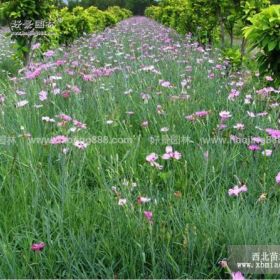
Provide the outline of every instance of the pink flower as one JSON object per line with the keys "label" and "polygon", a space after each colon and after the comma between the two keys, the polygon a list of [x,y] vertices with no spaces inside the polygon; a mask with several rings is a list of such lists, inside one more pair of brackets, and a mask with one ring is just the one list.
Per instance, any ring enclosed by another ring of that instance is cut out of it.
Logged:
{"label": "pink flower", "polygon": [[59,114],[57,117],[64,121],[71,121],[72,119],[70,116],[62,113],[63,114]]}
{"label": "pink flower", "polygon": [[150,164],[151,163],[157,160],[158,159],[158,155],[154,153],[149,154],[146,158],[146,162],[147,160]]}
{"label": "pink flower", "polygon": [[245,127],[244,124],[240,123],[238,123],[232,127],[236,128],[234,129],[240,130],[244,130]]}
{"label": "pink flower", "polygon": [[39,98],[42,102],[43,101],[47,100],[48,93],[46,91],[43,91],[39,92]]}
{"label": "pink flower", "polygon": [[86,124],[84,124],[81,122],[77,120],[73,120],[73,124],[77,127],[82,129],[86,129]]}
{"label": "pink flower", "polygon": [[161,157],[166,160],[167,160],[171,158],[178,160],[181,158],[181,153],[177,152],[179,151],[174,151],[173,153],[173,148],[171,146],[167,146],[166,149],[166,153]]}
{"label": "pink flower", "polygon": [[280,172],[279,172],[276,177],[275,179],[277,184],[280,184]]}
{"label": "pink flower", "polygon": [[82,150],[83,150],[87,148],[88,144],[82,141],[75,141],[74,144],[74,146]]}
{"label": "pink flower", "polygon": [[219,113],[219,117],[220,116],[222,120],[226,120],[230,118],[231,117],[232,117],[231,113],[227,111],[222,111]]}
{"label": "pink flower", "polygon": [[262,138],[260,137],[252,137],[252,141],[255,143],[260,144],[262,144],[266,141]]}
{"label": "pink flower", "polygon": [[54,51],[50,50],[46,52],[43,54],[47,57],[52,57],[54,55]]}
{"label": "pink flower", "polygon": [[59,135],[58,136],[52,137],[50,141],[50,144],[54,145],[67,143],[69,139],[67,136]]}
{"label": "pink flower", "polygon": [[241,187],[237,186],[233,186],[235,187],[231,189],[230,188],[228,192],[229,196],[239,196],[239,194],[243,192],[247,192],[248,190],[246,185],[242,185]]}
{"label": "pink flower", "polygon": [[153,213],[150,211],[144,211],[144,216],[145,216],[147,220],[151,221],[152,217],[153,217]]}
{"label": "pink flower", "polygon": [[265,77],[266,81],[273,81],[273,78],[271,76],[267,76]]}
{"label": "pink flower", "polygon": [[271,137],[275,139],[279,139],[280,137],[280,130],[272,129],[268,128],[267,130],[266,128],[266,131]]}
{"label": "pink flower", "polygon": [[36,243],[32,244],[31,249],[31,250],[36,251],[42,251],[46,245],[44,242],[39,242],[41,243]]}
{"label": "pink flower", "polygon": [[240,92],[235,89],[231,90],[231,91],[228,97],[228,100],[232,101],[241,94],[240,93]]}
{"label": "pink flower", "polygon": [[31,49],[34,50],[39,49],[41,45],[40,43],[37,43],[33,45]]}
{"label": "pink flower", "polygon": [[160,164],[155,161],[158,159],[158,155],[154,153],[152,153],[147,156],[146,157],[146,161],[150,163],[151,166],[156,167],[156,168],[161,170],[164,167],[160,165],[158,165]]}
{"label": "pink flower", "polygon": [[252,151],[257,151],[261,149],[259,145],[253,144],[252,144],[248,146],[248,149]]}
{"label": "pink flower", "polygon": [[33,79],[37,77],[41,74],[41,69],[40,67],[36,69],[32,72],[27,72],[26,74],[26,78],[29,79]]}
{"label": "pink flower", "polygon": [[63,60],[58,60],[55,62],[57,66],[61,66],[61,65],[65,64],[65,61]]}
{"label": "pink flower", "polygon": [[195,116],[200,117],[204,117],[208,115],[210,113],[207,111],[199,111],[195,113]]}
{"label": "pink flower", "polygon": [[168,88],[172,88],[172,86],[170,82],[168,81],[160,80],[159,83],[162,87]]}
{"label": "pink flower", "polygon": [[245,280],[245,278],[241,272],[239,271],[237,272],[233,272],[231,273],[232,279],[233,280]]}

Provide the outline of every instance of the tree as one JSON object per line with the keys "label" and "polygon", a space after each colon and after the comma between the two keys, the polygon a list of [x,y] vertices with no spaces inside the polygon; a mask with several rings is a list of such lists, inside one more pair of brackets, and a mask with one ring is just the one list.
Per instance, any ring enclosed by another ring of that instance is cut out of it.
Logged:
{"label": "tree", "polygon": [[[8,20],[12,34],[12,38],[16,40],[16,54],[23,60],[25,65],[29,64],[30,52],[32,43],[34,35],[31,34],[34,30],[36,22],[41,22],[41,25],[47,21],[51,10],[54,6],[53,7],[54,1],[52,0],[11,0],[5,2],[8,2],[7,12],[8,16]],[[19,33],[25,33],[23,35]]]}

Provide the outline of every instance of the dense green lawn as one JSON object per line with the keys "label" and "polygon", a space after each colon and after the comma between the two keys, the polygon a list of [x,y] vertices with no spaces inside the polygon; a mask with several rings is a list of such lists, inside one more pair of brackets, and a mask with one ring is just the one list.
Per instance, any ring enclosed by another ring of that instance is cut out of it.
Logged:
{"label": "dense green lawn", "polygon": [[[80,40],[70,49],[56,49],[54,54],[33,65],[29,72],[20,74],[1,90],[0,121],[1,148],[0,155],[0,278],[230,278],[217,262],[227,257],[227,246],[237,244],[277,244],[279,240],[279,187],[274,179],[280,170],[279,163],[280,156],[278,144],[257,144],[261,139],[252,140],[258,145],[248,148],[248,144],[234,143],[232,135],[242,138],[267,136],[265,129],[279,127],[278,118],[277,93],[271,92],[266,96],[255,93],[267,83],[244,71],[230,74],[226,64],[219,55],[219,51],[200,48],[187,37],[183,38],[150,20],[141,17],[127,20],[101,34]],[[248,191],[233,197],[228,194],[229,189],[246,184]],[[170,159],[162,159],[166,146],[171,146],[182,155],[169,154]],[[31,250],[31,244],[43,241],[46,246],[41,252]],[[155,152],[159,159],[147,161],[145,157]],[[64,144],[53,144],[59,135],[63,135]],[[240,94],[231,100],[229,95],[235,88]],[[273,150],[270,157],[261,154],[266,149]],[[231,115],[222,121],[219,113],[229,111],[221,115]],[[264,192],[267,199],[258,200]]]}

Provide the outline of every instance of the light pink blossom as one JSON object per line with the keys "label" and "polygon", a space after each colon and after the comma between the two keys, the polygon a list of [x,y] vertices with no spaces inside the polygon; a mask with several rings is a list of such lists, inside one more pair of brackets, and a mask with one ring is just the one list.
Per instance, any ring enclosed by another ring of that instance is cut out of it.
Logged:
{"label": "light pink blossom", "polygon": [[59,136],[52,137],[50,141],[50,144],[54,145],[67,143],[69,139],[67,136],[61,135],[57,135]]}
{"label": "light pink blossom", "polygon": [[243,185],[240,187],[236,185],[237,186],[235,186],[231,189],[228,190],[229,197],[230,196],[239,196],[239,194],[243,192],[247,192],[248,190],[246,185]]}
{"label": "light pink blossom", "polygon": [[172,146],[167,146],[166,149],[166,153],[161,157],[166,160],[167,160],[171,158],[178,160],[181,158],[181,153],[180,153],[177,151],[173,151],[173,150]]}

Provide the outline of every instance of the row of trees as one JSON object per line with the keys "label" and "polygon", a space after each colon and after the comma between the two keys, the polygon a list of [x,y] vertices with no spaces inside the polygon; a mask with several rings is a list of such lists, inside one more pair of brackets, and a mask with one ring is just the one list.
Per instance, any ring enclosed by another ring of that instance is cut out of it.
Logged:
{"label": "row of trees", "polygon": [[[174,0],[162,0],[158,6],[152,6],[146,9],[145,14],[150,17],[160,22],[177,30],[178,32],[183,34],[191,32],[201,44],[211,44],[215,42],[222,48],[225,55],[228,59],[241,64],[245,53],[246,42],[249,40],[254,48],[263,50],[258,60],[262,63],[262,72],[271,72],[277,76],[279,74],[280,52],[280,5],[271,5],[270,0]],[[234,47],[234,39],[240,43],[240,48],[236,50],[236,43]],[[229,38],[229,43],[226,44],[227,38]],[[252,28],[245,28],[250,25]]]}
{"label": "row of trees", "polygon": [[92,6],[88,8],[76,7],[70,10],[66,7],[59,9],[60,3],[56,0],[4,0],[0,5],[0,13],[3,13],[6,23],[10,26],[12,37],[15,41],[16,52],[16,56],[22,59],[26,66],[30,60],[30,55],[32,52],[32,44],[36,42],[40,42],[43,51],[57,46],[61,44],[68,45],[83,34],[88,33],[97,32],[102,30],[107,27],[115,24],[119,21],[131,16],[131,11],[115,6],[110,7],[106,10],[100,10],[96,7]]}
{"label": "row of trees", "polygon": [[[157,1],[151,0],[78,0],[68,0],[68,5],[69,9],[72,9],[77,6],[81,6],[86,8],[91,6],[95,6],[99,9],[104,10],[111,6],[117,6],[131,10],[135,15],[143,15],[146,8],[149,6],[157,3]],[[65,2],[62,0],[57,0],[60,6],[64,6]]]}
{"label": "row of trees", "polygon": [[[230,36],[230,45],[233,46],[234,32],[237,26],[239,30],[249,24],[249,18],[255,14],[259,13],[262,9],[268,7],[270,4],[270,0],[187,0],[162,0],[158,7],[151,7],[146,10],[146,15],[161,21],[161,22],[174,28],[181,33],[191,32],[198,36],[199,40],[204,43],[211,43],[219,36],[223,48],[224,48],[226,33]],[[242,51],[244,51],[245,42],[243,42]]]}

